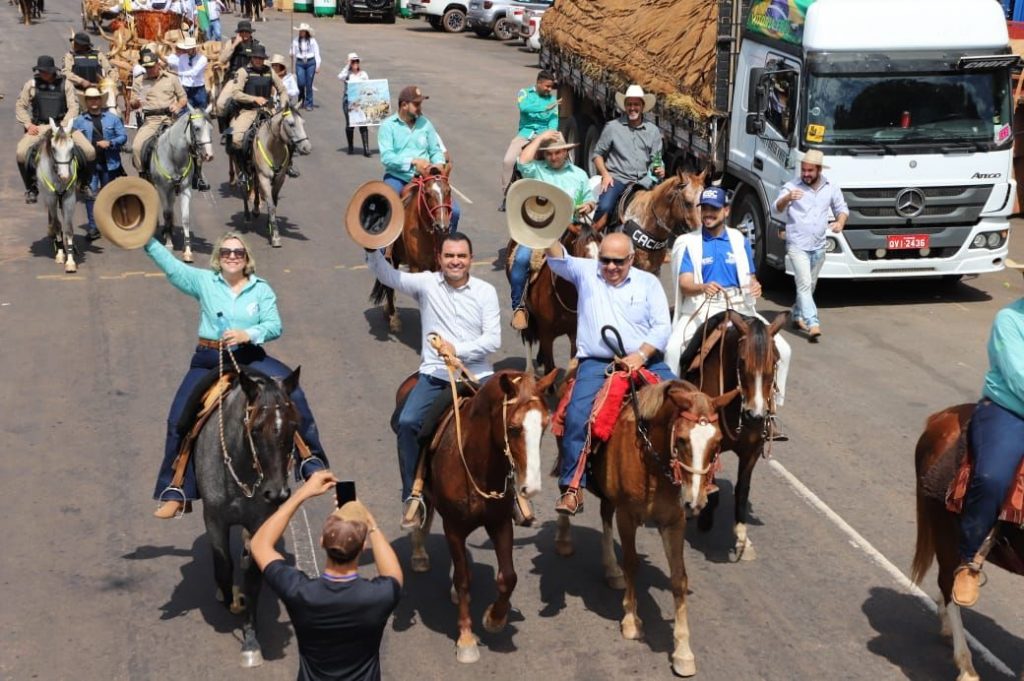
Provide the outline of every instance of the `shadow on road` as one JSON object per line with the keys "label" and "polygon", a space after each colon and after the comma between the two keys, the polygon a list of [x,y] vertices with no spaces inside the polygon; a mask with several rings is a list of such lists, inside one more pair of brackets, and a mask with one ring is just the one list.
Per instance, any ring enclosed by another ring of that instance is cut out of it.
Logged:
{"label": "shadow on road", "polygon": [[[888,588],[874,587],[861,609],[878,635],[866,644],[869,651],[888,660],[901,671],[905,678],[920,681],[955,677],[955,666],[953,662],[951,639],[940,636],[939,617],[928,610],[917,597]],[[964,610],[963,616],[966,629],[973,634],[998,657],[1014,669],[1020,669],[1024,661],[1024,650],[1020,639],[1010,634],[991,619],[975,611]],[[982,678],[1005,678],[972,649],[974,665]]]}
{"label": "shadow on road", "polygon": [[[962,281],[954,282],[937,278],[857,281],[841,280],[820,280],[814,295],[817,307],[827,309],[858,306],[864,307],[924,304],[984,302],[993,299],[990,294],[971,285],[969,276]],[[764,297],[774,303],[783,306],[793,306],[795,295],[791,277],[784,277],[780,284],[764,291]]]}
{"label": "shadow on road", "polygon": [[370,334],[378,341],[384,341],[395,340],[419,353],[420,347],[420,318],[418,310],[411,308],[401,308],[396,306],[396,313],[401,322],[402,328],[398,334],[391,334],[382,306],[375,306],[364,310],[364,316],[368,324]]}

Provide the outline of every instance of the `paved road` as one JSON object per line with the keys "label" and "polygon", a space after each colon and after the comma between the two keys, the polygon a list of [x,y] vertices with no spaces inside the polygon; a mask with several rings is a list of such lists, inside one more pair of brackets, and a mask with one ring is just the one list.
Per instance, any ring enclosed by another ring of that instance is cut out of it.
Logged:
{"label": "paved road", "polygon": [[[152,479],[160,456],[166,408],[188,359],[195,328],[195,304],[170,288],[143,254],[114,250],[101,241],[88,247],[78,275],[66,277],[49,258],[40,206],[24,206],[12,161],[0,170],[0,339],[4,348],[0,417],[5,454],[0,460],[3,606],[0,610],[0,679],[294,678],[297,648],[285,612],[268,596],[262,613],[265,666],[245,673],[237,670],[238,624],[214,599],[209,552],[197,513],[177,523],[150,518]],[[728,563],[732,459],[721,482],[724,497],[715,531],[703,537],[691,531],[686,556],[691,580],[690,615],[700,679],[952,679],[951,651],[938,636],[937,620],[896,576],[909,566],[914,534],[912,448],[925,416],[946,405],[975,398],[985,366],[984,342],[993,313],[1020,293],[1020,278],[999,273],[943,289],[929,283],[825,283],[820,293],[826,337],[818,347],[791,338],[795,348],[785,423],[791,437],[755,474],[753,501],[756,562]],[[282,206],[284,248],[272,251],[253,235],[260,271],[277,290],[286,330],[273,353],[303,370],[302,379],[337,471],[354,478],[406,562],[409,542],[397,532],[398,487],[393,438],[386,425],[395,385],[417,365],[418,318],[409,300],[401,301],[405,332],[389,338],[380,314],[365,302],[371,283],[359,250],[344,237],[340,214],[357,184],[380,175],[379,160],[345,155],[335,75],[346,52],[357,50],[372,77],[389,77],[393,89],[415,81],[431,96],[425,107],[456,158],[455,185],[465,195],[464,226],[477,242],[477,274],[508,290],[492,258],[506,240],[503,217],[496,212],[498,164],[515,121],[513,92],[533,79],[537,57],[498,42],[435,33],[421,22],[348,26],[336,19],[315,22],[327,62],[318,80],[320,107],[306,117],[315,151],[300,164],[304,177],[286,186]],[[543,675],[571,679],[668,678],[672,607],[661,544],[653,530],[641,532],[640,611],[649,632],[644,643],[619,638],[620,595],[602,585],[595,503],[578,523],[576,556],[565,560],[553,554],[553,490],[549,484],[539,501],[540,528],[517,531],[515,562],[521,576],[508,632],[483,636],[483,658],[473,667],[454,662],[454,609],[447,599],[447,555],[440,535],[431,540],[434,572],[407,577],[405,596],[384,638],[383,669],[390,679],[511,679]],[[0,76],[3,147],[14,155],[13,101],[38,52],[62,53],[78,5],[54,0],[45,20],[29,29],[16,25],[13,7],[0,10],[0,48],[8,61]],[[985,679],[1006,678],[1024,668],[1024,623],[1010,576],[993,570],[978,611],[965,614],[967,626],[1001,663],[975,659]],[[201,252],[228,225],[242,228],[240,202],[220,187],[193,202]],[[309,546],[329,502],[317,499],[285,539],[302,567],[312,571],[321,559]],[[494,561],[483,534],[473,535],[475,617],[493,597]],[[257,34],[274,51],[283,51],[289,36],[288,16],[273,12]],[[501,366],[522,366],[523,350],[507,331]],[[222,154],[207,172],[216,185],[227,177]],[[770,312],[792,302],[781,292],[763,305]]]}

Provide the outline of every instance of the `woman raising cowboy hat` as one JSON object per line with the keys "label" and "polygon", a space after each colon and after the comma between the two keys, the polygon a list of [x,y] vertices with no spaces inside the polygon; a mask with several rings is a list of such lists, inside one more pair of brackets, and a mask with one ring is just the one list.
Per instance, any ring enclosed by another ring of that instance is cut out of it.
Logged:
{"label": "woman raising cowboy hat", "polygon": [[[180,444],[179,424],[192,392],[208,372],[218,367],[220,360],[219,343],[232,350],[236,362],[276,378],[285,378],[292,369],[266,353],[263,345],[281,336],[282,328],[275,295],[268,282],[255,274],[255,258],[240,234],[228,231],[214,243],[209,270],[190,266],[181,262],[151,235],[159,212],[159,199],[153,187],[139,178],[124,177],[113,182],[97,200],[97,222],[100,230],[111,243],[124,248],[139,248],[145,240],[145,251],[164,273],[172,286],[199,301],[200,314],[197,343],[187,371],[175,395],[168,415],[165,449],[153,497],[162,503],[153,515],[163,519],[172,518],[188,508],[186,503],[199,497],[193,465],[189,465],[181,488],[172,488],[173,466]],[[327,465],[315,420],[301,387],[290,396],[301,417],[299,433],[313,454],[312,458],[297,462],[296,475],[306,478]],[[130,224],[121,224],[114,219],[113,203],[130,196],[138,198],[139,209]],[[231,360],[225,355],[224,362],[229,365]]]}

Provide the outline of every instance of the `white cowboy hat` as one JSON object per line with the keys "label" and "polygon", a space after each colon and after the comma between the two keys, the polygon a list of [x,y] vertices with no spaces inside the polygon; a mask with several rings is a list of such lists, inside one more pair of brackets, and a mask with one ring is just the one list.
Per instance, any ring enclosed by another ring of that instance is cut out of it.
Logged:
{"label": "white cowboy hat", "polygon": [[347,56],[347,61],[349,62],[357,60],[361,60],[360,59],[359,55],[355,52],[350,52]]}
{"label": "white cowboy hat", "polygon": [[102,92],[98,89],[94,87],[88,87],[83,94],[84,98],[98,98],[104,96]]}
{"label": "white cowboy hat", "polygon": [[571,223],[573,216],[573,200],[566,192],[551,184],[536,179],[521,179],[512,184],[506,196],[507,218],[507,225],[512,239],[518,243],[533,249],[545,249],[559,239]]}
{"label": "white cowboy hat", "polygon": [[293,29],[300,32],[302,31],[306,31],[309,33],[310,37],[314,37],[315,33],[314,29],[307,23],[303,22]]}
{"label": "white cowboy hat", "polygon": [[812,149],[803,154],[803,155],[799,162],[818,166],[824,169],[828,169],[830,167],[824,164],[824,155],[820,150]]}
{"label": "white cowboy hat", "polygon": [[194,37],[190,36],[186,36],[181,40],[175,43],[175,48],[185,50],[194,49],[198,47],[197,43]]}
{"label": "white cowboy hat", "polygon": [[104,186],[96,197],[94,213],[97,226],[101,234],[111,243],[121,248],[130,250],[142,247],[154,234],[160,209],[160,200],[154,185],[140,178],[123,176],[116,179]]}
{"label": "white cowboy hat", "polygon": [[404,206],[398,194],[383,181],[376,180],[367,182],[360,186],[353,195],[346,210],[345,225],[349,236],[358,244],[364,248],[375,249],[386,247],[395,241],[402,233],[404,222]]}
{"label": "white cowboy hat", "polygon": [[621,110],[625,111],[625,100],[635,98],[642,99],[644,103],[643,113],[649,112],[654,107],[656,100],[655,95],[646,93],[640,85],[632,84],[626,89],[625,93],[615,93],[616,106]]}

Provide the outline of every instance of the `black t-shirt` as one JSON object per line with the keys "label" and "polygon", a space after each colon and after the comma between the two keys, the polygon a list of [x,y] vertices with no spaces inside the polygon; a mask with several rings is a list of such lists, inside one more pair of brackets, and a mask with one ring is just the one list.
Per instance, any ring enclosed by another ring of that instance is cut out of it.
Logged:
{"label": "black t-shirt", "polygon": [[313,580],[281,559],[267,565],[263,576],[285,605],[296,633],[300,657],[297,681],[380,681],[379,647],[387,619],[398,603],[401,588],[397,581],[389,577],[379,577],[369,580],[358,577],[350,581],[334,582],[322,577]]}

